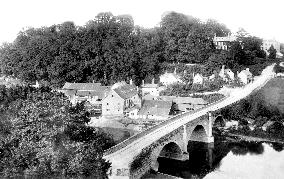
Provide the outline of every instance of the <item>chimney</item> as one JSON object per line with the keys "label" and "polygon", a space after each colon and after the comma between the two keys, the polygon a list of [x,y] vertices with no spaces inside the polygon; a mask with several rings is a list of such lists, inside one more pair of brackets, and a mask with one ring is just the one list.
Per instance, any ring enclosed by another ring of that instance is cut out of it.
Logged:
{"label": "chimney", "polygon": [[174,70],[174,74],[176,74],[176,67]]}
{"label": "chimney", "polygon": [[132,79],[130,79],[129,84],[132,85],[133,83]]}
{"label": "chimney", "polygon": [[94,83],[94,79],[92,82]]}
{"label": "chimney", "polygon": [[249,68],[246,68],[246,71],[249,71]]}
{"label": "chimney", "polygon": [[222,70],[225,70],[225,65],[222,65]]}
{"label": "chimney", "polygon": [[153,77],[152,82],[152,84],[155,84],[155,79]]}
{"label": "chimney", "polygon": [[142,80],[142,86],[144,86],[144,80]]}

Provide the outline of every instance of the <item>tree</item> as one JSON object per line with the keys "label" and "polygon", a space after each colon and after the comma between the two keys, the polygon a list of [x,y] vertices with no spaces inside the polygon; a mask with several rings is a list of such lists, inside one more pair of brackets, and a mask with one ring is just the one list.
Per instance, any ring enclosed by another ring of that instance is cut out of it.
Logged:
{"label": "tree", "polygon": [[268,50],[269,56],[268,54],[268,58],[273,59],[277,58],[276,57],[277,50],[275,49],[273,45],[271,45],[271,46]]}
{"label": "tree", "polygon": [[[84,109],[82,104],[72,107],[70,103],[62,93],[53,92],[47,88],[40,88],[42,89],[32,91],[8,104],[8,108],[5,111],[5,121],[1,124],[5,125],[0,132],[0,147],[1,151],[0,156],[0,169],[1,177],[28,176],[35,176],[39,177],[52,176],[68,176],[74,178],[84,176],[92,176],[96,178],[107,178],[106,172],[111,165],[102,159],[103,150],[109,147],[113,144],[106,134],[102,133],[99,129],[92,128],[85,125],[90,120],[87,113]],[[11,89],[7,89],[8,94]]]}

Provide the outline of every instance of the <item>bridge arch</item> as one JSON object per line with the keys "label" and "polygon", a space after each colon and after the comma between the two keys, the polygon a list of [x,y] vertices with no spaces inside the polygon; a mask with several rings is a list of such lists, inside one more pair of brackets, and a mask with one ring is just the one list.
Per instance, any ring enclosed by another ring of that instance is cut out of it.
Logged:
{"label": "bridge arch", "polygon": [[213,123],[213,127],[224,127],[226,123],[226,122],[222,115],[218,115],[214,120]]}
{"label": "bridge arch", "polygon": [[195,127],[192,131],[189,136],[189,140],[194,141],[199,141],[199,142],[203,141],[207,141],[208,133],[208,132],[204,126],[200,124],[196,125]]}
{"label": "bridge arch", "polygon": [[151,169],[158,171],[159,165],[158,159],[159,157],[172,158],[181,158],[183,153],[181,144],[178,143],[180,142],[174,141],[170,141],[166,143],[155,149],[156,150],[152,152],[151,163]]}

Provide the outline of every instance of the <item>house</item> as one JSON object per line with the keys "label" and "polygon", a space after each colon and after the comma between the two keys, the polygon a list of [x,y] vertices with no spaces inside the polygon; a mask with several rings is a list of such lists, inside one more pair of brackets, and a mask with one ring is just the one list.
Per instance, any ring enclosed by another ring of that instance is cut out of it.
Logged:
{"label": "house", "polygon": [[125,109],[124,112],[125,116],[126,116],[132,119],[138,119],[139,118],[138,113],[140,108],[137,106],[133,106],[133,107]]}
{"label": "house", "polygon": [[201,98],[186,97],[168,96],[161,96],[157,97],[157,100],[168,101],[174,102],[173,103],[173,109],[178,112],[186,112],[196,110],[202,108],[208,104],[208,102]]}
{"label": "house", "polygon": [[154,83],[154,79],[153,78],[152,83],[145,84],[143,79],[142,82],[141,88],[142,96],[144,96],[148,94],[150,94],[154,96],[159,96],[159,93],[166,88],[163,86],[159,86],[159,85]]}
{"label": "house", "polygon": [[275,132],[282,131],[284,130],[284,126],[281,122],[275,121],[270,121],[270,120],[266,122],[262,127],[263,130],[266,131],[269,129],[271,129],[275,131]]}
{"label": "house", "polygon": [[203,84],[204,80],[204,78],[201,74],[197,73],[196,75],[193,75],[193,84]]}
{"label": "house", "polygon": [[173,100],[174,104],[176,104],[177,108],[179,112],[186,112],[196,110],[202,108],[208,104],[208,102],[201,98],[185,97],[178,97]]}
{"label": "house", "polygon": [[251,129],[249,130],[254,130],[255,128],[255,124],[254,126],[255,120],[254,119],[247,117],[244,118],[244,119],[247,123],[249,128]]}
{"label": "house", "polygon": [[234,79],[234,73],[229,69],[225,69],[225,65],[223,65],[221,70],[219,74],[219,75],[223,80],[227,82],[235,80]]}
{"label": "house", "polygon": [[246,68],[246,70],[243,70],[239,73],[237,75],[240,80],[243,84],[247,84],[251,82],[253,80],[253,76],[251,72],[250,73],[249,68]]}
{"label": "house", "polygon": [[268,127],[274,124],[274,121],[268,120],[270,121],[268,121],[262,126],[262,130],[266,131]]}
{"label": "house", "polygon": [[215,36],[213,40],[214,43],[217,49],[228,50],[228,43],[231,42],[235,41],[238,39],[236,38],[238,37],[229,35],[225,37],[217,37]]}
{"label": "house", "polygon": [[102,105],[102,114],[105,115],[112,115],[116,116],[129,115],[130,111],[125,109],[133,108],[135,106],[139,108],[141,107],[141,100],[138,94],[138,88],[130,82],[130,84],[126,84],[125,82],[121,82],[114,84],[111,88],[111,89],[107,95],[103,100]]}
{"label": "house", "polygon": [[102,114],[102,101],[107,95],[111,87],[107,86],[103,86],[102,87],[100,83],[70,83],[66,82],[61,91],[62,92],[69,98],[70,102],[74,105],[77,103],[85,101],[87,109],[93,114],[100,115]]}
{"label": "house", "polygon": [[216,77],[215,74],[213,74],[209,76],[209,80],[212,81],[214,81]]}
{"label": "house", "polygon": [[150,94],[146,94],[145,96],[142,96],[142,100],[158,100],[159,96],[154,96]]}
{"label": "house", "polygon": [[180,76],[176,74],[176,68],[174,72],[175,73],[169,73],[165,72],[164,74],[160,76],[160,83],[161,83],[166,86],[167,86],[178,83],[182,83],[181,77]]}
{"label": "house", "polygon": [[280,49],[281,43],[277,41],[274,39],[263,39],[262,48],[266,53],[268,56],[269,54],[268,50],[272,45],[279,55],[282,56],[281,52],[280,54]]}
{"label": "house", "polygon": [[171,101],[152,100],[144,100],[141,108],[138,113],[139,118],[145,119],[148,120],[156,120],[160,121],[161,120],[167,120],[171,113],[172,103]]}

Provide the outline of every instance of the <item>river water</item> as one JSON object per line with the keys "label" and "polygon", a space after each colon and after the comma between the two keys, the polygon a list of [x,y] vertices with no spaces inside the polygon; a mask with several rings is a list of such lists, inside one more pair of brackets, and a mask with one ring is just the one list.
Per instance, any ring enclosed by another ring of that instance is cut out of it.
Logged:
{"label": "river water", "polygon": [[[236,141],[217,140],[213,145],[197,142],[190,142],[188,146],[189,160],[181,161],[165,158],[158,158],[159,166],[159,172],[182,178],[186,178],[227,179],[253,179],[257,178],[270,179],[279,179],[284,178],[284,145],[275,143],[261,143],[240,141],[236,142]],[[158,178],[153,172],[145,178]]]}

